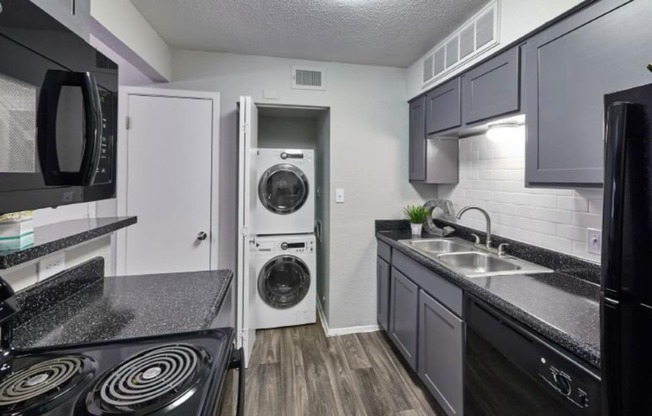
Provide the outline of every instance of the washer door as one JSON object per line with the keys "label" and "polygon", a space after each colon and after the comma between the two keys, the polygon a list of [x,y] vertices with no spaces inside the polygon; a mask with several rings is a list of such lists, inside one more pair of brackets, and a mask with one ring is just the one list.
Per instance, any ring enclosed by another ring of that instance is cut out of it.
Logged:
{"label": "washer door", "polygon": [[309,186],[307,178],[303,172],[298,168],[290,164],[278,164],[268,169],[261,177],[258,187],[258,193],[260,201],[265,208],[275,214],[286,215],[294,213],[304,205],[308,198],[309,190]]}
{"label": "washer door", "polygon": [[302,301],[308,292],[310,285],[310,272],[306,264],[300,259],[294,256],[287,255],[276,257],[265,264],[258,277],[258,291],[261,298],[267,305],[277,309],[285,309],[293,307]]}

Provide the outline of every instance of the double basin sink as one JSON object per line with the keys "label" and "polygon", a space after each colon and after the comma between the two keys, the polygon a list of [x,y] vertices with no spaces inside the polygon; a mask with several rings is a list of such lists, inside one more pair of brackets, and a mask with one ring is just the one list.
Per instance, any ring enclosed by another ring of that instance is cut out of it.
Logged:
{"label": "double basin sink", "polygon": [[418,251],[449,269],[468,278],[506,275],[544,273],[552,273],[552,270],[512,256],[502,256],[486,251],[467,241],[455,238],[442,238],[407,240],[400,240],[401,243]]}

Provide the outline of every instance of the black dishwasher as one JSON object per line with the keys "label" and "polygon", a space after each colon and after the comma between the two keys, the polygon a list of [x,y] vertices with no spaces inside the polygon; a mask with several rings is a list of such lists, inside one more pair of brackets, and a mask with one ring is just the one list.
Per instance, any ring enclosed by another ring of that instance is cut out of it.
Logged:
{"label": "black dishwasher", "polygon": [[465,416],[564,416],[601,415],[600,379],[597,372],[522,327],[477,298],[467,295],[466,300],[466,332],[465,383],[464,396]]}

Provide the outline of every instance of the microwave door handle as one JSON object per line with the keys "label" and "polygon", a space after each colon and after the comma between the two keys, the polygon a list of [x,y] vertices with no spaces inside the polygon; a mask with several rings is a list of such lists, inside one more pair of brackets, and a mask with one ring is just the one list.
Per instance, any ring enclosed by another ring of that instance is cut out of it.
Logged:
{"label": "microwave door handle", "polygon": [[[46,185],[51,186],[87,186],[93,184],[101,150],[102,126],[102,117],[99,93],[93,74],[58,70],[48,70],[41,88],[38,107],[37,120],[37,138],[39,157],[43,177]],[[85,125],[82,161],[79,173],[62,172],[60,168],[57,142],[61,139],[57,134],[57,118],[61,93],[64,86],[78,87],[82,89],[84,107]]]}
{"label": "microwave door handle", "polygon": [[91,73],[80,73],[82,82],[82,89],[84,96],[84,101],[86,124],[85,138],[83,156],[80,172],[80,186],[90,186],[94,184],[95,179],[101,155],[101,148],[103,132],[103,119],[100,94],[95,78]]}
{"label": "microwave door handle", "polygon": [[602,254],[602,289],[608,297],[620,294],[621,290],[620,277],[622,262],[621,255],[623,212],[623,207],[625,191],[625,179],[626,145],[628,118],[632,104],[628,103],[618,102],[608,106],[605,136],[605,166],[603,230],[604,234],[604,248]]}

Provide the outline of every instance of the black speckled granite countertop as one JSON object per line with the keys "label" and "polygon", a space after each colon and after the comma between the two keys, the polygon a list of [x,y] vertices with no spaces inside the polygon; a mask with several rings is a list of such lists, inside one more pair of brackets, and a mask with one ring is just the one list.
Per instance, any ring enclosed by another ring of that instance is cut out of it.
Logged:
{"label": "black speckled granite countertop", "polygon": [[[49,284],[60,288],[37,288],[18,294],[18,300],[27,316],[20,319],[15,330],[12,345],[17,348],[26,348],[70,344],[193,331],[209,328],[228,295],[233,276],[232,272],[227,270],[200,272],[102,278],[96,259],[75,272],[59,277],[59,282]],[[62,299],[55,292],[71,289],[75,284],[79,290]],[[87,278],[93,269],[93,281],[79,282]]]}
{"label": "black speckled granite countertop", "polygon": [[[470,279],[456,273],[398,241],[412,238],[410,231],[400,230],[396,231],[377,231],[376,236],[380,240],[470,293],[492,305],[502,312],[596,367],[600,367],[599,287],[596,283],[565,273],[557,272],[550,274],[499,276]],[[531,261],[533,257],[539,256],[539,261],[534,262],[558,271],[566,268],[568,264],[567,259],[561,261],[554,256],[545,257],[546,251],[539,253],[533,253],[525,259]],[[587,263],[582,273],[594,272],[595,266]],[[575,268],[583,262],[573,260]],[[392,228],[383,222],[381,229]],[[456,232],[455,236],[464,238],[462,233]]]}
{"label": "black speckled granite countertop", "polygon": [[137,223],[137,217],[113,217],[109,218],[97,218],[66,221],[34,228],[34,244],[20,250],[0,251],[0,269],[6,269],[47,255],[64,249],[111,233],[120,229]]}

